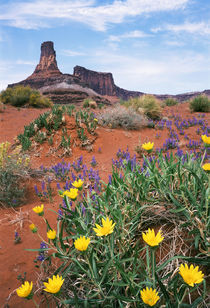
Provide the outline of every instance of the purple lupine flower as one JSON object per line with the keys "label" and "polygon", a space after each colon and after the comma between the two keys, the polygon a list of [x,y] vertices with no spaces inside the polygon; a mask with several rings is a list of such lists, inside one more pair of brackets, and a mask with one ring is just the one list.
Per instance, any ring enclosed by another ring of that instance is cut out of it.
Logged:
{"label": "purple lupine flower", "polygon": [[35,192],[38,196],[39,192],[37,186],[38,185],[34,185]]}
{"label": "purple lupine flower", "polygon": [[45,182],[43,180],[41,184],[42,191],[46,190],[45,189]]}

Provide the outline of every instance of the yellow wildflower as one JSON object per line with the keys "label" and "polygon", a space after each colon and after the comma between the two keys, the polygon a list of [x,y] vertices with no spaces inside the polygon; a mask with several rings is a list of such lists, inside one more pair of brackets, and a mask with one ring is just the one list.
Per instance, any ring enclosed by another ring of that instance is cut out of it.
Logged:
{"label": "yellow wildflower", "polygon": [[96,118],[94,118],[94,121],[98,122],[98,119]]}
{"label": "yellow wildflower", "polygon": [[36,228],[35,223],[34,225],[33,223],[29,225],[30,230],[34,233],[38,232],[37,231],[37,226]]}
{"label": "yellow wildflower", "polygon": [[204,273],[203,275],[202,271],[198,271],[199,269],[199,267],[198,266],[194,268],[194,267],[192,264],[189,268],[185,262],[184,266],[182,263],[179,269],[180,270],[179,273],[182,277],[183,279],[189,286],[194,287],[194,284],[198,284],[202,282],[204,279]]}
{"label": "yellow wildflower", "polygon": [[76,239],[74,243],[76,249],[80,251],[84,251],[87,250],[88,246],[90,242],[90,238],[88,236],[86,240],[85,236],[80,236],[80,238]]}
{"label": "yellow wildflower", "polygon": [[152,142],[150,142],[142,144],[142,148],[147,151],[151,151],[153,149],[154,143],[155,142],[150,143]]}
{"label": "yellow wildflower", "polygon": [[154,291],[151,287],[150,290],[147,286],[146,289],[144,289],[140,291],[142,300],[144,303],[152,307],[153,306],[155,305],[160,298],[158,295],[158,293],[155,288]]}
{"label": "yellow wildflower", "polygon": [[103,217],[102,220],[102,226],[103,224],[102,228],[100,225],[96,224],[96,228],[93,228],[93,229],[96,233],[97,236],[106,236],[112,233],[113,233],[114,227],[116,223],[113,224],[111,219],[110,221],[108,217],[107,216],[106,221]]}
{"label": "yellow wildflower", "polygon": [[210,144],[210,137],[206,136],[207,135],[202,135],[201,137],[204,143],[206,144]]}
{"label": "yellow wildflower", "polygon": [[74,187],[79,189],[80,188],[81,188],[84,182],[80,179],[78,181],[74,181],[72,184]]}
{"label": "yellow wildflower", "polygon": [[204,170],[208,172],[210,171],[210,163],[206,163],[202,166],[203,170]]}
{"label": "yellow wildflower", "polygon": [[157,234],[156,236],[155,233],[154,229],[151,230],[150,228],[146,231],[147,232],[142,234],[143,239],[149,246],[153,247],[157,246],[163,241],[164,237],[162,237],[161,232],[160,230]]}
{"label": "yellow wildflower", "polygon": [[64,193],[62,195],[63,198],[65,195],[71,199],[72,200],[76,200],[76,199],[78,195],[78,189],[76,188],[72,188],[68,191],[69,190],[64,191]]}
{"label": "yellow wildflower", "polygon": [[56,232],[53,228],[53,230],[49,230],[47,233],[48,240],[49,239],[51,239],[52,240],[56,238]]}
{"label": "yellow wildflower", "polygon": [[16,291],[17,295],[20,297],[26,298],[30,296],[32,292],[33,284],[33,282],[29,283],[28,281],[25,281],[24,284],[21,285]]}
{"label": "yellow wildflower", "polygon": [[39,215],[39,216],[43,216],[44,214],[44,204],[40,205],[42,206],[37,206],[33,208],[33,211]]}
{"label": "yellow wildflower", "polygon": [[44,282],[44,284],[46,288],[43,290],[49,293],[51,293],[55,294],[59,292],[64,281],[65,280],[61,278],[63,277],[58,275],[56,277],[54,274],[52,279],[50,278],[48,279],[48,283],[46,282]]}

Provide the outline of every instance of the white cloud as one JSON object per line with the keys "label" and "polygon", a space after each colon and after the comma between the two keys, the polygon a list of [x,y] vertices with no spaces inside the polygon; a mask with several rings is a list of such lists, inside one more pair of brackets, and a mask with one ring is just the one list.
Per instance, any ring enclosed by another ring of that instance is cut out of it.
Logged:
{"label": "white cloud", "polygon": [[156,33],[162,31],[170,31],[176,33],[182,33],[184,32],[192,34],[197,34],[201,36],[206,35],[210,35],[210,23],[208,22],[200,22],[198,23],[186,22],[182,24],[168,24],[164,26],[152,29],[152,32]]}
{"label": "white cloud", "polygon": [[60,53],[61,55],[73,57],[76,56],[82,56],[86,55],[86,53],[77,51],[67,50],[62,50]]}
{"label": "white cloud", "polygon": [[124,39],[137,38],[143,38],[151,35],[144,33],[143,31],[137,30],[133,30],[135,31],[127,32],[125,33],[117,36],[115,35],[110,35],[108,38],[109,41],[115,42],[119,42]]}
{"label": "white cloud", "polygon": [[83,23],[98,31],[105,31],[109,24],[116,24],[124,22],[127,18],[141,15],[145,13],[149,13],[161,11],[166,11],[179,9],[183,9],[190,0],[128,0],[124,1],[120,0],[114,0],[111,4],[103,5],[97,5],[97,3],[101,3],[93,0],[88,1],[82,0],[60,1],[56,0],[48,0],[44,1],[40,0],[34,0],[29,2],[28,1],[16,2],[15,5],[10,3],[1,6],[0,20],[4,20],[9,25],[26,29],[34,29],[52,26],[55,24],[56,20],[61,22],[68,21],[75,21]]}
{"label": "white cloud", "polygon": [[123,55],[105,50],[97,50],[96,53],[92,52],[92,59],[88,59],[89,69],[107,72],[111,71],[115,80],[115,84],[122,88],[156,94],[162,94],[166,93],[173,94],[195,91],[200,91],[209,88],[210,80],[210,69],[209,65],[210,60],[210,56],[207,56],[195,53],[183,52],[177,55],[172,55],[166,52],[161,56],[150,58],[146,57],[142,58],[137,55],[133,56]]}
{"label": "white cloud", "polygon": [[17,59],[16,64],[21,65],[35,66],[37,64],[36,61],[28,61],[22,60],[18,60]]}

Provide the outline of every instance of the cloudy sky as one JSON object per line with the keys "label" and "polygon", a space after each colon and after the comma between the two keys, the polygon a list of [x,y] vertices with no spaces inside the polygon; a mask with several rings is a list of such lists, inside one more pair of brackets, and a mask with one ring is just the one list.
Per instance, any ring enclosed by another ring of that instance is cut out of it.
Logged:
{"label": "cloudy sky", "polygon": [[113,73],[115,83],[122,88],[150,93],[162,94],[166,93],[173,94],[210,89],[210,0],[59,0],[0,0],[0,90],[5,89],[9,83],[21,81],[31,74],[39,60],[40,54],[40,46],[43,41],[53,41],[57,56],[58,66],[63,73],[72,73],[74,65],[80,65],[92,70]]}

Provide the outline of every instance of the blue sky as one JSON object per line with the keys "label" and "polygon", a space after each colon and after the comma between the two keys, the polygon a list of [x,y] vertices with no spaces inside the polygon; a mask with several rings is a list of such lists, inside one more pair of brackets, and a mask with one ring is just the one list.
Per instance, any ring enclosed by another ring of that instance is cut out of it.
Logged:
{"label": "blue sky", "polygon": [[39,60],[41,42],[50,40],[54,42],[59,69],[64,73],[73,73],[73,66],[80,65],[92,70],[104,72],[112,72],[116,85],[126,89],[159,94],[173,94],[210,89],[210,0],[90,0],[0,0],[0,90],[5,89],[9,83],[21,81],[31,74]]}

